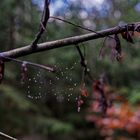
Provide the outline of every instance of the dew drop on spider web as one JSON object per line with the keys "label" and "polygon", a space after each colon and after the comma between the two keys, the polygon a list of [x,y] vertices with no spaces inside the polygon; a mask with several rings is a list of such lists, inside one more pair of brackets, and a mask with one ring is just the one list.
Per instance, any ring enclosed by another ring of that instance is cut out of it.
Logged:
{"label": "dew drop on spider web", "polygon": [[[34,100],[44,100],[48,101],[51,98],[56,99],[57,102],[62,102],[64,101],[69,102],[77,100],[77,88],[80,84],[80,79],[77,80],[75,74],[77,74],[77,68],[81,67],[79,61],[75,61],[77,62],[73,62],[70,66],[64,66],[67,64],[61,63],[56,63],[55,68],[59,70],[57,71],[59,72],[53,73],[43,70],[39,70],[39,71],[36,69],[32,70],[31,74],[29,74],[27,81],[25,85],[26,94],[27,98]],[[79,72],[78,74],[80,74]]]}

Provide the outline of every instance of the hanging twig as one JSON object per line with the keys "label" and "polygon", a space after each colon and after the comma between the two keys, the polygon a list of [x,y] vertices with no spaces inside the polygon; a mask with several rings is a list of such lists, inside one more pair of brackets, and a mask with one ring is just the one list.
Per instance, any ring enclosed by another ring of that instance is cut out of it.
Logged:
{"label": "hanging twig", "polygon": [[0,136],[5,137],[7,139],[13,140],[17,140],[17,139],[8,135],[4,133],[0,132]]}
{"label": "hanging twig", "polygon": [[42,16],[40,23],[39,31],[36,36],[34,40],[35,41],[33,41],[31,46],[33,47],[31,48],[36,48],[37,46],[37,44],[43,33],[46,29],[46,25],[48,21],[50,15],[49,6],[50,0],[45,0],[44,4],[44,8]]}
{"label": "hanging twig", "polygon": [[85,57],[82,53],[82,51],[81,51],[79,46],[77,44],[76,47],[80,56],[81,60],[81,66],[84,68],[83,73],[83,77],[82,75],[83,79],[82,77],[83,80],[85,76],[88,75],[88,76],[93,82],[93,79],[91,75],[87,66],[87,61],[86,63]]}
{"label": "hanging twig", "polygon": [[116,34],[115,33],[114,38],[116,42],[115,48],[116,54],[116,60],[119,61],[121,60],[122,56],[122,51],[121,42],[118,35]]}
{"label": "hanging twig", "polygon": [[80,56],[81,60],[81,64],[84,68],[85,67],[87,66],[86,63],[86,62],[81,50],[80,49],[78,45],[76,45],[76,47]]}

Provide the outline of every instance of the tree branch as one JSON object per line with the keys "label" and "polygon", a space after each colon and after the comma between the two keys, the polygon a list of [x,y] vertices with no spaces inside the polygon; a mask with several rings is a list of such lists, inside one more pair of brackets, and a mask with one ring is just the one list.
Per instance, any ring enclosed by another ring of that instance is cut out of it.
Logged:
{"label": "tree branch", "polygon": [[43,51],[52,50],[50,49],[60,48],[66,46],[73,45],[84,42],[91,40],[92,40],[105,37],[109,35],[118,34],[124,32],[128,30],[131,31],[135,31],[133,30],[140,32],[140,22],[137,22],[135,23],[122,26],[118,26],[114,27],[104,30],[99,31],[96,33],[90,33],[82,35],[76,36],[71,37],[62,39],[49,42],[42,43],[37,45],[38,47],[34,49],[34,48],[30,47],[32,46],[30,45],[23,47],[19,48],[4,52],[3,51],[0,55],[7,57],[15,58],[28,55],[30,54],[37,53]]}
{"label": "tree branch", "polygon": [[10,136],[4,133],[0,132],[0,136],[5,137],[7,139],[13,140],[17,140],[17,139]]}
{"label": "tree branch", "polygon": [[[59,18],[60,17],[50,16],[50,18],[57,20],[59,20],[65,23],[67,23],[81,29],[91,32],[98,34],[102,36],[102,34],[100,34],[100,33],[93,30],[80,25],[78,25],[67,20]],[[111,38],[113,37],[109,36],[107,36]]]}
{"label": "tree branch", "polygon": [[34,67],[38,67],[38,68],[46,70],[51,72],[55,72],[57,70],[55,68],[43,65],[31,62],[27,61],[23,61],[21,60],[8,57],[0,55],[0,57],[8,61],[8,60],[16,62],[17,63],[21,63],[19,64],[26,63],[26,64]]}

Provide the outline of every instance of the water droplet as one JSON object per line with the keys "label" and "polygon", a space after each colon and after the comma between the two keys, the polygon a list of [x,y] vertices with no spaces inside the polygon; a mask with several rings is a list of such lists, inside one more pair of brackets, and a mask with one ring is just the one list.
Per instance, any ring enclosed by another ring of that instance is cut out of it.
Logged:
{"label": "water droplet", "polygon": [[35,97],[35,99],[38,99],[38,97]]}
{"label": "water droplet", "polygon": [[59,95],[59,97],[58,95],[56,99],[58,100],[58,102],[62,102],[64,99],[65,98],[61,95]]}
{"label": "water droplet", "polygon": [[41,84],[43,84],[42,80],[40,83]]}
{"label": "water droplet", "polygon": [[55,79],[59,80],[61,78],[58,77]]}
{"label": "water droplet", "polygon": [[61,72],[62,77],[64,74],[64,72]]}
{"label": "water droplet", "polygon": [[30,81],[31,81],[31,78],[27,79]]}
{"label": "water droplet", "polygon": [[74,88],[69,88],[69,91],[72,91],[73,89]]}
{"label": "water droplet", "polygon": [[74,86],[77,86],[77,83],[74,83]]}
{"label": "water droplet", "polygon": [[77,110],[79,113],[81,109],[81,107],[78,107]]}
{"label": "water droplet", "polygon": [[73,65],[70,69],[72,69],[70,70],[74,69]]}
{"label": "water droplet", "polygon": [[30,95],[28,95],[28,98],[32,99],[34,98]]}

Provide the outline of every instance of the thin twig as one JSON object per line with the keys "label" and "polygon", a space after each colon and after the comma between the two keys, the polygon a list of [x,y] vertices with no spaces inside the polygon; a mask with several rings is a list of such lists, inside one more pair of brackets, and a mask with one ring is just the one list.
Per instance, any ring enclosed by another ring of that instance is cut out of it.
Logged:
{"label": "thin twig", "polygon": [[83,72],[82,76],[83,74],[82,78],[83,80],[81,81],[83,81],[85,76],[88,75],[88,76],[93,82],[93,79],[91,75],[87,66],[87,61],[86,63],[85,57],[82,53],[82,51],[81,51],[79,46],[77,44],[76,47],[81,59],[81,65],[84,69],[83,68]]}
{"label": "thin twig", "polygon": [[82,53],[82,51],[81,51],[79,46],[77,44],[76,47],[80,56],[81,60],[81,65],[84,67],[86,67],[86,64],[85,59]]}
{"label": "thin twig", "polygon": [[28,61],[24,61],[17,59],[12,58],[0,55],[0,57],[4,58],[5,59],[13,61],[19,63],[24,63],[24,62],[28,65],[29,65],[43,69],[47,70],[51,72],[55,72],[55,69],[50,67],[39,64],[33,63]]}
{"label": "thin twig", "polygon": [[[80,25],[78,25],[69,21],[68,20],[57,17],[53,16],[50,16],[50,18],[51,18],[62,21],[69,24],[82,29],[88,31],[95,33],[102,36],[102,34],[93,30]],[[114,40],[114,38],[108,35],[109,38],[113,38]]]}
{"label": "thin twig", "polygon": [[0,132],[0,136],[4,137],[11,140],[17,140],[17,139],[8,135],[4,133]]}
{"label": "thin twig", "polygon": [[42,16],[40,23],[39,31],[36,36],[33,42],[32,43],[31,47],[34,48],[38,47],[37,46],[37,44],[41,37],[43,33],[46,29],[46,25],[50,16],[49,5],[50,1],[49,0],[45,0],[44,3],[44,8]]}

